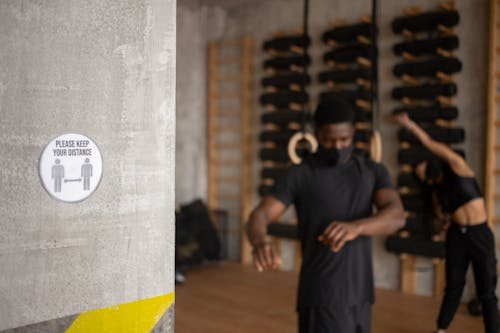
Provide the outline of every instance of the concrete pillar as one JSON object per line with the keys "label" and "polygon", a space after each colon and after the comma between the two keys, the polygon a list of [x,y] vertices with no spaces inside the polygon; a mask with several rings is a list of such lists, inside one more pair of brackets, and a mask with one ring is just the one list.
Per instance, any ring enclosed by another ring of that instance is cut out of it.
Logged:
{"label": "concrete pillar", "polygon": [[[0,0],[0,330],[23,332],[126,332],[173,331],[174,257],[175,87],[176,0],[77,0],[33,1]],[[79,203],[66,203],[55,200],[43,189],[38,173],[38,162],[43,149],[54,137],[67,132],[81,133],[93,139],[100,149],[103,161],[103,178],[94,194]]]}

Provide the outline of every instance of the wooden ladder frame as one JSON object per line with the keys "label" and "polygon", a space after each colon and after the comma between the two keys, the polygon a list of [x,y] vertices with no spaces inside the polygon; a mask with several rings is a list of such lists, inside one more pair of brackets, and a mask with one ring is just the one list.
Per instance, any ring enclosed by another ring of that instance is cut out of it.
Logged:
{"label": "wooden ladder frame", "polygon": [[[404,253],[400,254],[401,270],[401,284],[400,289],[402,293],[409,294],[415,294],[417,289],[416,262],[418,256]],[[444,293],[445,285],[445,259],[433,258],[432,260],[434,277],[433,290],[433,296],[437,299],[441,299]]]}
{"label": "wooden ladder frame", "polygon": [[[233,39],[208,43],[208,92],[207,96],[208,110],[207,118],[208,166],[208,205],[210,209],[228,209],[224,204],[228,201],[239,201],[239,212],[231,211],[229,215],[240,219],[240,230],[230,231],[241,233],[241,260],[246,263],[251,261],[251,253],[250,246],[246,237],[244,227],[250,211],[252,202],[252,151],[251,146],[252,88],[252,62],[253,40],[249,36]],[[224,132],[239,133],[240,143],[222,144],[217,144],[217,136]],[[240,115],[240,121],[239,125],[218,126],[218,118],[226,115]],[[224,149],[239,149],[241,153],[241,159],[223,160],[217,158]],[[228,182],[239,185],[239,195],[222,193],[218,189],[220,184]],[[240,107],[232,110],[224,110],[219,107],[219,101],[227,98],[238,99]],[[239,177],[224,177],[219,170],[219,163],[239,169]],[[219,83],[231,81],[238,85],[239,90],[229,93],[218,92]],[[220,67],[239,65],[238,74],[229,76],[218,75]],[[239,51],[240,57],[228,57],[224,58],[219,56],[220,50],[229,48]]]}

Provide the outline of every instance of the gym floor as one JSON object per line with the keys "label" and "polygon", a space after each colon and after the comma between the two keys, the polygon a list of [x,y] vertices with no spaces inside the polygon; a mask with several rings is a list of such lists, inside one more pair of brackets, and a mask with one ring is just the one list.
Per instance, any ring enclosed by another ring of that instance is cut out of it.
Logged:
{"label": "gym floor", "polygon": [[[296,317],[294,309],[297,273],[278,271],[259,273],[252,268],[235,263],[220,263],[187,271],[185,284],[176,287],[176,331],[184,333],[247,333],[262,332],[273,333],[296,332]],[[378,289],[376,295],[377,302],[373,310],[372,333],[413,333],[432,332],[436,315],[439,309],[440,300],[430,297],[407,295],[397,292]],[[463,304],[456,315],[448,332],[460,333],[483,332],[481,317],[473,317],[468,314]]]}

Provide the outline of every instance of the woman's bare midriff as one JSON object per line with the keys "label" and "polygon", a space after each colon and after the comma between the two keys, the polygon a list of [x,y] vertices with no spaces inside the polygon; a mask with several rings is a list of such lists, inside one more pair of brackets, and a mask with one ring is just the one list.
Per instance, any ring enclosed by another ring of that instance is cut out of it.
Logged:
{"label": "woman's bare midriff", "polygon": [[486,222],[487,218],[484,199],[482,198],[477,198],[468,202],[457,209],[452,215],[452,220],[456,223],[464,226],[477,225]]}

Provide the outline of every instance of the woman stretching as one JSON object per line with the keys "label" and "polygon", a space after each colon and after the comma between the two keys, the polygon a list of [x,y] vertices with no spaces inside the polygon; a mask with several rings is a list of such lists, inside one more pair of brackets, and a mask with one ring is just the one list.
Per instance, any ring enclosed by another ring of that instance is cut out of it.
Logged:
{"label": "woman stretching", "polygon": [[411,132],[435,156],[419,163],[415,169],[417,177],[434,188],[443,211],[451,215],[451,222],[446,235],[446,288],[437,323],[437,333],[444,333],[454,316],[459,304],[465,283],[465,278],[468,265],[472,263],[477,295],[482,305],[484,327],[486,333],[499,333],[499,316],[495,292],[497,280],[494,236],[487,223],[487,218],[484,200],[480,191],[472,169],[462,157],[446,145],[434,140],[405,113],[401,113],[394,116],[396,121]]}

